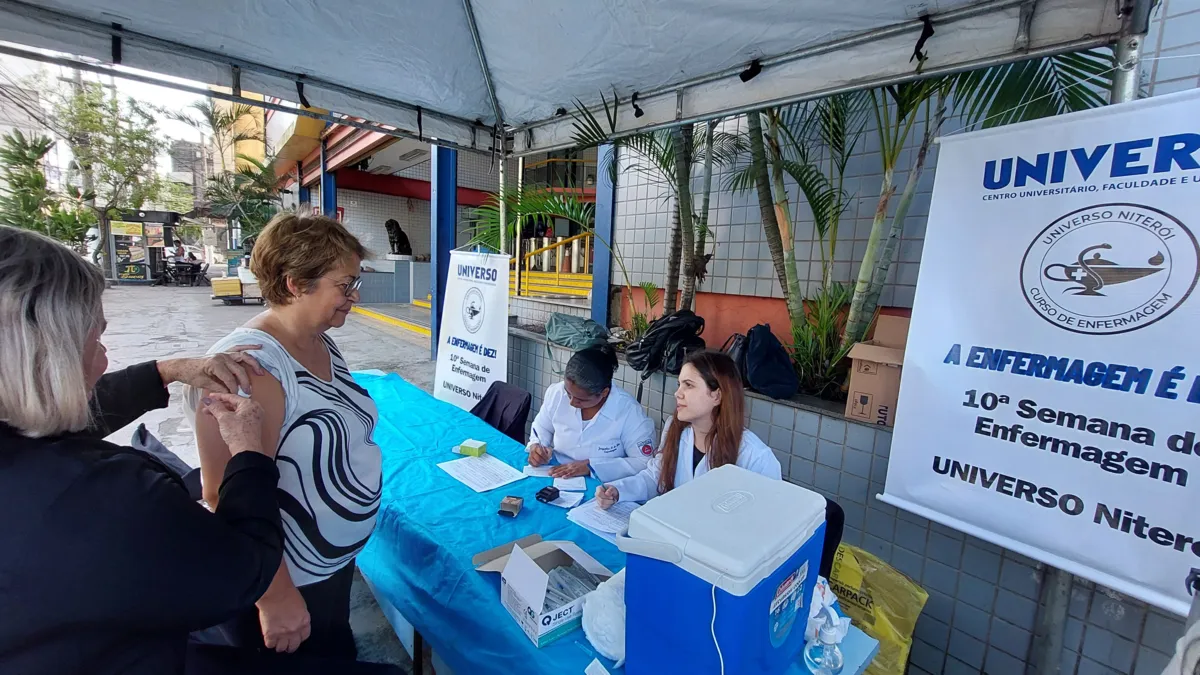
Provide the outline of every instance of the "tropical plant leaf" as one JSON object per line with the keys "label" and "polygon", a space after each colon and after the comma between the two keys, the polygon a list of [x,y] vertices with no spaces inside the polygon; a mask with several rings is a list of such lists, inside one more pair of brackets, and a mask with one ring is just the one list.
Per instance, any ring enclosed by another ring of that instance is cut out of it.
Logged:
{"label": "tropical plant leaf", "polygon": [[[561,193],[545,187],[535,186],[523,189],[507,190],[505,194],[506,217],[508,222],[507,241],[513,241],[525,223],[535,217],[562,218],[578,224],[585,230],[591,230],[594,224],[594,205],[581,201],[573,195]],[[471,245],[483,245],[499,250],[501,228],[499,195],[493,194],[479,207],[475,209],[471,218],[466,221],[471,231]]]}
{"label": "tropical plant leaf", "polygon": [[790,160],[783,160],[783,169],[798,185],[813,214],[815,226],[823,238],[833,214],[843,200],[842,195],[833,185],[825,174],[815,164],[806,164]]}
{"label": "tropical plant leaf", "polygon": [[1112,87],[1115,59],[1110,48],[1106,47],[1019,62],[960,74],[954,78],[954,96],[962,119],[969,126],[991,127],[1099,107],[1107,103],[1107,94]]}

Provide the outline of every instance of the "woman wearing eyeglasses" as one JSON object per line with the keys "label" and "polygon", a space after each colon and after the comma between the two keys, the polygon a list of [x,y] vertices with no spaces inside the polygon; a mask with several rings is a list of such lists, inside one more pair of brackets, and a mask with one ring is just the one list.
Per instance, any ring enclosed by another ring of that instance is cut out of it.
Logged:
{"label": "woman wearing eyeglasses", "polygon": [[[235,645],[353,660],[356,652],[349,622],[349,605],[355,558],[373,530],[381,490],[381,458],[372,436],[378,413],[368,393],[354,382],[345,361],[327,331],[342,326],[358,297],[360,263],[366,252],[358,240],[333,219],[284,213],[274,218],[259,235],[249,263],[269,308],[211,347],[210,354],[246,344],[262,347],[251,353],[269,374],[252,377],[252,398],[263,407],[263,448],[277,449],[278,495],[285,538],[284,559],[271,585],[254,609],[219,627],[226,640]],[[217,507],[218,489],[230,452],[211,416],[194,416],[205,498],[211,508]],[[190,389],[186,396],[193,410],[205,392]]]}

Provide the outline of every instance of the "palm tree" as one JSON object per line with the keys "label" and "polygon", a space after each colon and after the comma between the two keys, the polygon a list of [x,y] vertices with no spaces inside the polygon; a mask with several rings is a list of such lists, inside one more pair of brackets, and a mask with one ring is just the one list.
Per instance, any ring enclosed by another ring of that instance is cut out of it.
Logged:
{"label": "palm tree", "polygon": [[[611,141],[618,150],[625,149],[623,171],[643,174],[656,184],[667,186],[674,200],[670,242],[667,259],[666,285],[663,297],[664,315],[674,312],[677,307],[689,308],[693,304],[699,261],[703,258],[708,234],[708,215],[714,166],[733,164],[746,149],[745,140],[738,134],[717,130],[718,119],[698,126],[702,133],[696,134],[697,126],[643,133],[610,140],[615,131],[618,100],[615,91],[612,106],[605,95],[601,95],[604,113],[603,123],[579,101],[575,102],[573,139],[579,148],[595,147]],[[702,167],[703,177],[700,210],[696,214],[690,192],[690,179],[697,164]],[[606,171],[615,184],[619,172],[616,160],[598,170]],[[683,294],[679,294],[681,266],[683,270]],[[685,212],[680,209],[681,203],[693,205]]]}
{"label": "palm tree", "polygon": [[621,271],[625,284],[631,318],[637,314],[632,291],[634,287],[622,258],[611,242],[606,241],[594,232],[595,208],[593,204],[583,202],[574,195],[557,192],[547,186],[519,186],[515,189],[506,189],[502,198],[499,194],[491,194],[483,205],[475,209],[471,218],[466,221],[472,232],[471,245],[485,246],[500,251],[501,215],[500,202],[504,199],[507,228],[506,239],[512,241],[527,222],[541,218],[561,218],[576,224],[585,232],[592,233],[594,240],[608,249]]}
{"label": "palm tree", "polygon": [[[871,94],[880,136],[884,178],[867,248],[860,270],[843,338],[847,344],[862,340],[877,309],[879,295],[895,255],[904,222],[929,151],[945,119],[952,99],[967,126],[991,127],[1098,107],[1106,104],[1116,60],[1108,47],[1009,64],[947,77],[875,89]],[[892,179],[900,153],[918,114],[923,113],[925,128],[918,151],[889,227],[885,223],[891,199],[895,192]]]}
{"label": "palm tree", "polygon": [[224,172],[209,178],[206,187],[206,196],[215,211],[240,225],[243,238],[257,234],[279,210],[281,202],[275,171],[273,157],[264,162],[245,155],[238,155],[237,159],[244,163],[234,172]]}
{"label": "palm tree", "polygon": [[256,107],[246,104],[234,103],[227,108],[218,106],[213,98],[191,102],[188,112],[162,111],[170,118],[184,123],[213,138],[219,155],[221,172],[226,172],[231,169],[227,165],[226,156],[232,156],[236,154],[239,143],[251,141],[264,142],[262,131],[255,128],[247,129],[242,121],[247,118],[252,118],[256,111]]}

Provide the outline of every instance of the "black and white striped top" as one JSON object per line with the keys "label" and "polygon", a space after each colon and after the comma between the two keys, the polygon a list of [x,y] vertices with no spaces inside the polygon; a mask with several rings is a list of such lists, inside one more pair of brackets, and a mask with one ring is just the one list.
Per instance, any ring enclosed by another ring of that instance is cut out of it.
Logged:
{"label": "black and white striped top", "polygon": [[366,543],[374,527],[381,491],[381,456],[371,436],[378,418],[376,406],[365,389],[355,383],[337,347],[329,336],[323,336],[331,355],[333,379],[325,382],[302,366],[268,333],[241,327],[211,347],[209,353],[224,351],[239,345],[261,345],[262,349],[248,352],[284,386],[285,413],[276,460],[280,474],[279,497],[285,540],[285,559],[293,582],[299,587],[321,581],[351,562]]}

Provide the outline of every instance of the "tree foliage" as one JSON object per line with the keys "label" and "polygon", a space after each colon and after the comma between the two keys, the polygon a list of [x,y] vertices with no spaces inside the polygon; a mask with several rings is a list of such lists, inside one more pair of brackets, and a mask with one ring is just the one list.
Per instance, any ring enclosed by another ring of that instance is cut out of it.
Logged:
{"label": "tree foliage", "polygon": [[234,171],[225,171],[209,178],[206,187],[206,197],[215,213],[237,221],[241,228],[243,237],[257,235],[280,209],[281,199],[277,181],[273,158],[263,162],[245,155],[237,155],[242,164]]}
{"label": "tree foliage", "polygon": [[20,130],[15,129],[0,139],[0,222],[6,225],[48,233],[47,217],[54,202],[54,196],[48,185],[43,168],[44,159],[54,145],[54,140],[44,136],[26,137]]}
{"label": "tree foliage", "polygon": [[0,191],[0,224],[38,231],[68,244],[81,253],[85,252],[89,242],[96,238],[89,232],[96,224],[96,216],[84,201],[94,196],[73,186],[67,188],[66,193],[58,193],[49,186],[44,171],[44,159],[54,145],[54,140],[43,136],[27,137],[16,129],[0,138],[0,179],[5,185]]}

